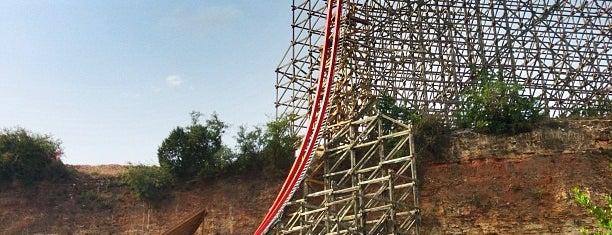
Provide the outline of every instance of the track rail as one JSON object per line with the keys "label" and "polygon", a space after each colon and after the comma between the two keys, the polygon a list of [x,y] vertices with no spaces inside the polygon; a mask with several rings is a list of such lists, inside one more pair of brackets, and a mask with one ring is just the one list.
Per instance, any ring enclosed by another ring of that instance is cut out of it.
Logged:
{"label": "track rail", "polygon": [[312,160],[315,150],[319,143],[321,136],[321,128],[326,125],[326,121],[328,114],[328,104],[334,77],[338,45],[343,0],[328,0],[328,6],[326,12],[326,20],[323,47],[320,64],[320,71],[318,79],[316,92],[311,107],[307,130],[302,141],[291,169],[276,198],[266,215],[253,235],[259,235],[267,233],[274,224],[278,222],[287,203],[298,189],[300,184],[303,180]]}

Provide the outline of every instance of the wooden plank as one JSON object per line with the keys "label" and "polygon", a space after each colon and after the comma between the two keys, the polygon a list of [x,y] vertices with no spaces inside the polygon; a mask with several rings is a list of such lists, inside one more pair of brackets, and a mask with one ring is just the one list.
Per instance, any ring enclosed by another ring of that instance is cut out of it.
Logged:
{"label": "wooden plank", "polygon": [[203,220],[207,213],[204,208],[202,210],[194,214],[168,230],[165,232],[161,234],[165,235],[191,235],[195,233],[200,226]]}

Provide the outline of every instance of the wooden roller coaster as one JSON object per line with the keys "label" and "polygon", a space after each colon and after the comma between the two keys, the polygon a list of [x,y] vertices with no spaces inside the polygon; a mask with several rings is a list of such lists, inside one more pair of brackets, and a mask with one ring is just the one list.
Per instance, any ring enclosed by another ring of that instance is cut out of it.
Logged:
{"label": "wooden roller coaster", "polygon": [[277,70],[277,117],[289,118],[293,124],[292,131],[303,136],[295,161],[273,204],[254,234],[419,234],[419,210],[415,148],[410,125],[379,113],[376,107],[377,98],[384,95],[395,99],[397,105],[444,117],[451,121],[453,112],[461,108],[459,96],[464,89],[476,83],[475,74],[484,69],[504,73],[503,79],[521,84],[525,95],[537,99],[540,106],[552,116],[566,115],[578,108],[587,108],[612,102],[612,2],[597,0],[467,0],[413,1],[379,0],[293,0],[293,37],[291,44]]}

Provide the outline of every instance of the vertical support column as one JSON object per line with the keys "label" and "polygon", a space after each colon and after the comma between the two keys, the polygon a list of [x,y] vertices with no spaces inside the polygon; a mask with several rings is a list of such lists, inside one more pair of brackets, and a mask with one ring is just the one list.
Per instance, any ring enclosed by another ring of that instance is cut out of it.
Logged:
{"label": "vertical support column", "polygon": [[[300,207],[299,211],[300,213],[299,218],[299,222],[300,226],[307,226],[308,224],[308,216],[303,213],[308,211],[306,210],[309,210],[308,204],[308,200],[307,196],[310,192],[308,185],[306,180],[302,182],[302,197],[304,200],[300,203]],[[303,230],[300,230],[300,235],[304,234]]]}
{"label": "vertical support column", "polygon": [[[411,176],[414,181],[414,185],[412,186],[413,192],[413,197],[414,207],[419,208],[418,193],[418,189],[419,181],[417,177],[417,156],[415,155],[415,151],[414,140],[412,132],[412,126],[410,126],[411,130],[410,134],[409,135],[409,141],[411,161],[411,170],[412,174]],[[417,210],[415,215],[416,225],[416,230],[415,230],[417,235],[419,234],[420,220],[421,218],[420,213],[420,209],[416,209]]]}
{"label": "vertical support column", "polygon": [[[300,218],[300,224],[302,227],[307,225],[307,221],[306,215],[304,215],[305,210],[306,212],[307,207],[305,206],[306,204],[306,202],[304,201],[300,203],[300,207],[299,212],[301,213]],[[304,234],[303,230],[300,230],[299,234],[301,235],[305,235]]]}
{"label": "vertical support column", "polygon": [[335,205],[325,205],[329,202],[333,202],[334,201],[333,194],[334,186],[334,182],[332,179],[329,186],[332,191],[331,193],[327,194],[325,194],[325,199],[321,206],[323,206],[327,207],[325,213],[326,218],[325,223],[325,228],[326,233],[330,233],[332,228],[334,227],[334,218],[332,218],[332,214],[336,214],[335,211]]}
{"label": "vertical support column", "polygon": [[[359,197],[357,198],[359,209],[359,217],[358,225],[360,234],[365,234],[367,230],[366,226],[367,216],[364,206],[364,200],[363,195],[365,195],[364,185],[359,185],[358,192]],[[362,182],[363,178],[363,174],[358,174],[358,182]]]}
{"label": "vertical support column", "polygon": [[389,179],[388,182],[388,195],[391,206],[390,211],[390,222],[391,220],[389,231],[393,234],[397,233],[396,232],[397,223],[396,216],[396,209],[397,209],[395,204],[394,187],[394,181],[395,177],[393,169],[389,169],[388,172]]}
{"label": "vertical support column", "polygon": [[[380,137],[384,135],[383,131],[382,122],[382,118],[378,118],[377,121],[377,133],[378,133],[377,137],[379,140],[380,141],[378,149],[379,158],[379,162],[385,161],[384,160],[385,155],[384,148],[384,140],[380,140]],[[379,114],[378,114],[379,116],[381,115]]]}
{"label": "vertical support column", "polygon": [[[328,178],[330,177],[324,177],[324,189],[322,190],[332,189],[333,187],[333,181]],[[329,229],[331,225],[331,222],[330,213],[326,213],[325,225],[326,233],[329,233]],[[324,159],[324,172],[323,174],[330,172],[330,163],[331,159]],[[329,195],[325,194],[324,198],[324,202],[320,205],[325,206],[325,202],[330,202]],[[326,209],[329,211],[330,207]]]}
{"label": "vertical support column", "polygon": [[[362,218],[360,208],[361,204],[358,198],[362,194],[361,190],[352,192],[353,201],[353,205],[354,225],[357,225],[361,223],[360,220]],[[356,154],[354,149],[349,149],[350,159],[350,163],[351,169],[356,169]],[[351,176],[351,187],[358,187],[360,180],[357,172],[352,172],[350,178]],[[349,133],[350,139],[356,139],[356,126],[351,124],[349,128]]]}

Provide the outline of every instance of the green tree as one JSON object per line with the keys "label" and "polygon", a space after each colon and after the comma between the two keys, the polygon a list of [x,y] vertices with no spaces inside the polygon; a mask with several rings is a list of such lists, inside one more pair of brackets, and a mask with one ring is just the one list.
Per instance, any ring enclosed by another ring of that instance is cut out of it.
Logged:
{"label": "green tree", "polygon": [[0,181],[10,182],[17,180],[23,183],[31,183],[45,179],[52,180],[63,179],[69,176],[68,172],[59,158],[62,151],[60,141],[52,138],[50,135],[44,135],[36,134],[22,128],[17,128],[13,129],[3,129],[0,133]]}
{"label": "green tree", "polygon": [[227,127],[225,123],[220,120],[216,114],[213,114],[211,118],[205,121],[204,125],[199,122],[200,113],[195,111],[191,113],[192,123],[189,127],[176,127],[162,143],[158,150],[158,159],[161,166],[169,170],[175,176],[179,179],[189,179],[199,175],[204,177],[208,177],[221,172],[226,164],[225,154],[227,153],[227,149],[223,144],[221,138]]}
{"label": "green tree", "polygon": [[235,162],[232,167],[235,172],[253,171],[253,170],[262,168],[264,164],[261,158],[261,152],[264,148],[263,131],[261,127],[255,127],[253,131],[248,131],[245,126],[240,126],[236,137],[237,147],[237,158]]}
{"label": "green tree", "polygon": [[292,124],[286,119],[280,119],[278,120],[272,121],[266,124],[266,129],[262,136],[263,148],[261,154],[265,156],[266,162],[265,172],[273,174],[285,173],[291,166],[295,153],[298,136],[291,132],[290,125]]}
{"label": "green tree", "polygon": [[581,233],[587,235],[612,235],[612,196],[604,196],[607,203],[607,206],[601,206],[595,205],[592,201],[590,196],[577,188],[573,188],[572,192],[574,193],[576,202],[578,203],[588,211],[594,216],[596,220],[598,225],[601,229],[601,231],[592,232],[584,228],[581,228]]}
{"label": "green tree", "polygon": [[522,86],[517,83],[504,82],[502,73],[495,74],[486,69],[477,74],[478,83],[473,86],[466,89],[460,94],[461,108],[455,113],[457,125],[462,128],[473,128],[477,131],[486,133],[497,134],[512,134],[530,131],[540,116],[535,100],[531,98],[521,96]]}

